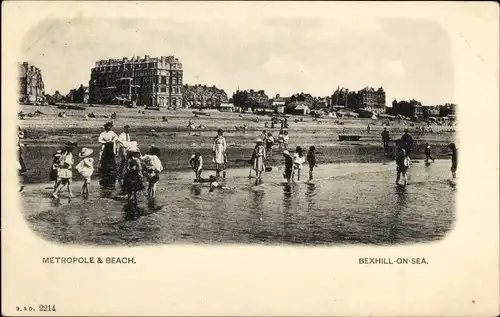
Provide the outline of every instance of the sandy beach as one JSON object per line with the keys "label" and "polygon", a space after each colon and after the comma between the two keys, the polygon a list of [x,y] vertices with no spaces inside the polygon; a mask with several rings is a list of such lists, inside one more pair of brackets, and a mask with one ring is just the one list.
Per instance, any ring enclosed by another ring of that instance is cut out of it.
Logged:
{"label": "sandy beach", "polygon": [[[162,150],[161,159],[166,171],[189,170],[188,159],[197,150],[203,155],[206,169],[212,169],[211,152],[212,141],[217,129],[224,128],[228,149],[228,167],[246,167],[256,138],[260,137],[263,130],[270,132],[276,137],[280,128],[270,129],[265,127],[265,121],[270,125],[270,117],[247,114],[225,113],[214,110],[205,111],[211,116],[194,117],[193,109],[150,111],[146,110],[142,115],[143,108],[132,109],[117,106],[107,107],[89,107],[86,111],[78,110],[66,110],[67,118],[60,118],[56,115],[63,110],[53,106],[42,107],[30,106],[22,106],[21,110],[26,113],[38,110],[44,113],[37,117],[27,117],[19,122],[20,127],[27,132],[24,141],[23,156],[28,169],[24,179],[26,183],[47,183],[52,154],[68,140],[75,140],[79,147],[92,147],[97,154],[100,147],[97,140],[105,122],[110,121],[103,115],[117,112],[117,118],[114,122],[114,130],[118,135],[126,124],[131,126],[131,139],[137,141],[141,150],[145,151],[152,143]],[[338,118],[324,117],[319,119],[320,123],[314,122],[310,116],[290,116],[289,120],[290,150],[300,145],[305,151],[313,144],[316,148],[318,164],[353,162],[365,163],[392,161],[392,156],[386,154],[381,143],[382,120]],[[424,159],[423,147],[426,142],[431,143],[434,157],[444,159],[448,158],[448,144],[455,141],[455,133],[445,131],[455,127],[432,125],[433,133],[417,133],[416,126],[404,125],[400,122],[391,121],[388,129],[392,140],[400,138],[407,127],[415,140],[413,159]],[[272,156],[266,158],[266,166],[283,166],[283,157],[278,153],[276,145]],[[339,141],[338,135],[343,133],[361,135],[360,141]],[[194,131],[190,135],[187,126],[190,119],[197,128],[202,123],[207,129]],[[97,117],[84,120],[84,113],[93,112]],[[234,127],[248,125],[245,132],[237,131]],[[168,117],[168,122],[161,121],[163,116]],[[155,129],[155,136],[151,134],[151,129]],[[295,123],[295,118],[304,122]],[[370,133],[366,130],[370,123]],[[260,122],[253,122],[257,117]]]}

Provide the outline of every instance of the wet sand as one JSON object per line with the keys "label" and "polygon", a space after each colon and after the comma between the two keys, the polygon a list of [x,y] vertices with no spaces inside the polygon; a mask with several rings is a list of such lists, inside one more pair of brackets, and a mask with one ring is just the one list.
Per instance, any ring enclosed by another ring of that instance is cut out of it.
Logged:
{"label": "wet sand", "polygon": [[[229,169],[227,185],[236,187],[236,190],[218,190],[209,193],[207,184],[193,184],[192,174],[185,172],[172,172],[162,173],[156,200],[149,202],[144,195],[140,195],[138,204],[128,204],[126,198],[118,195],[117,191],[102,190],[97,186],[92,187],[90,197],[85,199],[79,195],[69,200],[63,190],[60,200],[50,198],[50,184],[40,184],[28,185],[21,195],[25,217],[33,230],[43,238],[56,243],[83,245],[138,245],[184,243],[221,244],[232,243],[316,245],[327,244],[400,244],[440,240],[452,229],[455,218],[455,183],[450,181],[449,161],[439,160],[429,166],[420,161],[413,164],[409,171],[410,183],[404,188],[395,186],[395,163],[354,163],[321,165],[315,172],[316,176],[314,182],[305,182],[305,172],[302,181],[288,185],[282,179],[282,169],[276,168],[264,175],[263,184],[255,185],[255,179],[248,179],[248,169]],[[76,182],[73,186],[74,191],[78,192],[81,182]]]}

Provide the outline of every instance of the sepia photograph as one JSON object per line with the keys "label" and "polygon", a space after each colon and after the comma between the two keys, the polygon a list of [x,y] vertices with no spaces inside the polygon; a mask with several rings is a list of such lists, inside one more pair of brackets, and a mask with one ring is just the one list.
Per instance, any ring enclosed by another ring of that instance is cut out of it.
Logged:
{"label": "sepia photograph", "polygon": [[[336,275],[346,274],[339,287],[351,286],[358,271],[367,266],[358,279],[389,283],[396,294],[398,269],[418,271],[410,281],[437,279],[429,270],[446,271],[444,262],[437,259],[445,243],[466,244],[478,232],[488,237],[498,237],[498,160],[494,133],[498,128],[498,41],[483,38],[499,14],[488,14],[488,7],[449,2],[450,17],[442,18],[448,4],[415,4],[293,2],[133,2],[99,3],[53,2],[32,20],[43,6],[27,1],[15,8],[10,4],[10,24],[30,21],[15,35],[2,63],[8,58],[10,70],[1,73],[10,95],[2,99],[2,116],[16,133],[2,131],[2,142],[16,145],[8,167],[16,177],[2,180],[19,202],[15,208],[2,207],[2,235],[17,214],[26,233],[10,231],[11,241],[37,241],[22,244],[44,252],[23,256],[43,273],[80,266],[88,284],[98,276],[115,281],[129,270],[153,270],[138,253],[147,249],[151,258],[167,257],[161,266],[192,267],[184,283],[202,273],[192,266],[205,260],[216,271],[240,267],[240,280],[256,261],[267,261],[267,265],[255,269],[277,270],[292,253],[308,264],[293,263],[312,274],[315,266],[327,271],[329,261],[312,261],[320,252],[349,252],[349,256],[330,256],[337,265]],[[426,306],[419,300],[410,305],[405,292],[393,295],[402,299],[393,310],[371,305],[368,311],[355,309],[351,301],[311,296],[301,309],[297,298],[287,310],[284,296],[276,306],[256,300],[254,306],[207,309],[206,314],[254,315],[304,314],[331,315],[354,314],[410,316],[414,313],[448,316],[459,312],[450,308],[452,296],[442,297],[443,303]],[[56,309],[56,303],[27,300],[7,308],[17,315],[46,312],[75,315],[76,311]],[[156,306],[134,311],[134,315],[204,314],[200,306],[192,309],[171,299],[165,311]],[[478,296],[466,300],[471,307],[459,311],[483,316],[495,301]],[[240,266],[231,253],[217,255],[221,247],[251,248],[256,253],[240,253],[250,267]],[[281,276],[280,289],[301,276],[289,266],[290,280],[279,274],[263,273],[247,287],[265,278]],[[111,305],[107,309],[85,308],[82,314],[123,315],[124,310]],[[191,260],[182,261],[179,248],[205,248]],[[484,245],[475,250],[488,258],[498,265],[498,250],[494,253]],[[319,274],[313,278],[329,290],[336,277]],[[133,274],[145,289],[154,274]],[[458,29],[460,18],[470,17],[471,31]],[[106,272],[96,272],[94,260],[102,257]],[[144,302],[159,303],[164,293],[159,292]],[[195,297],[211,302],[200,287]],[[463,219],[482,213],[484,217],[471,222]],[[286,251],[281,263],[270,260],[281,253]],[[488,291],[498,295],[498,287],[488,285]],[[419,302],[420,310],[403,309]],[[377,276],[375,267],[390,277]],[[465,226],[481,226],[467,233]],[[361,303],[370,295],[359,293]],[[451,283],[451,274],[440,283]],[[452,274],[465,274],[461,267]],[[441,285],[434,293],[448,290]],[[459,255],[448,256],[449,264]],[[482,77],[486,85],[472,79]],[[121,265],[113,274],[112,265]]]}
{"label": "sepia photograph", "polygon": [[[187,243],[315,244],[393,244],[435,241],[443,238],[454,226],[459,144],[455,131],[459,128],[449,36],[437,22],[421,20],[377,19],[354,25],[348,21],[304,18],[256,18],[253,23],[235,22],[229,29],[226,22],[215,20],[201,24],[176,22],[166,19],[47,19],[23,37],[19,73],[18,151],[21,180],[20,189],[24,213],[29,226],[42,238],[66,244],[128,245]],[[433,51],[423,63],[422,54]]]}

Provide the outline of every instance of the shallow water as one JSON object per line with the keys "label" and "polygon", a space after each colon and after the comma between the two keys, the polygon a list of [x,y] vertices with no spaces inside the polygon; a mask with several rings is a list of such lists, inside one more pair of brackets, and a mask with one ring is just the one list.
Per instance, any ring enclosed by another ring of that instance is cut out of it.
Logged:
{"label": "shallow water", "polygon": [[[137,206],[128,204],[124,196],[118,196],[116,191],[101,190],[97,185],[92,188],[90,198],[86,200],[79,196],[69,200],[63,191],[59,201],[51,200],[48,185],[29,185],[22,194],[25,216],[33,230],[48,240],[61,243],[111,245],[135,245],[181,243],[204,243],[211,244],[234,243],[269,244],[395,244],[431,241],[443,238],[452,227],[455,217],[455,186],[450,181],[450,162],[439,160],[427,167],[422,161],[413,164],[409,171],[409,185],[405,188],[395,187],[395,163],[359,164],[338,164],[322,165],[315,170],[315,180],[307,183],[307,169],[303,170],[302,180],[297,183],[285,184],[282,177],[282,170],[275,168],[270,172],[265,173],[263,183],[255,186],[255,179],[248,179],[249,169],[228,170],[227,186],[235,186],[236,190],[217,190],[209,193],[208,184],[193,184],[191,172],[162,173],[155,201],[151,203],[142,195]],[[74,183],[73,188],[77,193],[81,183]]]}

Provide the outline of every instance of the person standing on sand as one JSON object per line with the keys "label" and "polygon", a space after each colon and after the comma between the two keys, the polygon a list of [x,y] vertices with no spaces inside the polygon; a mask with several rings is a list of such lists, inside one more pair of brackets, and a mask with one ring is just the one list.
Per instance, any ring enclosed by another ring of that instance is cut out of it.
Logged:
{"label": "person standing on sand", "polygon": [[253,168],[256,173],[257,179],[262,179],[262,173],[265,169],[264,161],[266,157],[266,151],[264,147],[263,142],[260,138],[255,141],[256,145],[254,149],[251,160],[253,164]]}
{"label": "person standing on sand", "polygon": [[431,155],[431,148],[429,144],[427,143],[425,143],[425,154],[426,156],[425,163],[428,163],[430,158],[433,162],[435,161],[433,157]]}
{"label": "person standing on sand", "polygon": [[397,176],[396,181],[396,185],[399,185],[401,174],[403,175],[404,185],[405,187],[407,184],[407,172],[409,165],[409,159],[406,153],[406,151],[404,147],[405,146],[404,142],[400,141],[397,143],[396,156]]}
{"label": "person standing on sand", "polygon": [[100,163],[102,160],[102,156],[105,145],[109,143],[112,144],[112,149],[115,154],[116,154],[116,148],[115,143],[118,138],[118,137],[114,131],[112,131],[113,124],[110,122],[108,122],[104,124],[104,131],[99,135],[98,142],[102,144],[102,147],[100,153]]}
{"label": "person standing on sand", "polygon": [[72,167],[74,163],[73,155],[72,153],[75,147],[76,147],[76,143],[70,141],[66,143],[66,144],[62,152],[61,157],[61,163],[58,169],[58,184],[55,190],[52,195],[52,197],[57,199],[59,198],[58,194],[65,185],[67,186],[68,192],[70,198],[74,197],[72,193],[71,187],[72,177],[73,176],[72,171]]}
{"label": "person standing on sand", "polygon": [[53,182],[54,182],[54,191],[55,191],[58,185],[58,170],[59,166],[61,163],[62,150],[58,150],[53,154],[53,158],[49,175],[49,180]]}
{"label": "person standing on sand", "polygon": [[278,144],[279,151],[282,151],[283,149],[284,137],[283,130],[280,130],[278,136],[277,140]]}
{"label": "person standing on sand", "polygon": [[385,126],[381,134],[384,149],[386,152],[389,148],[389,143],[390,137],[389,132]]}
{"label": "person standing on sand", "polygon": [[111,130],[113,125],[110,121],[104,125],[105,131],[100,134],[99,138],[99,142],[103,145],[101,150],[100,159],[100,174],[101,176],[100,185],[104,187],[113,188],[115,187],[117,176],[116,153],[116,143],[118,136]]}
{"label": "person standing on sand", "polygon": [[449,146],[450,150],[451,148],[452,153],[450,153],[452,165],[451,168],[452,176],[455,180],[456,176],[456,172],[458,164],[458,156],[457,149],[455,143],[450,143]]}
{"label": "person standing on sand", "polygon": [[226,141],[223,135],[224,131],[222,129],[218,129],[217,134],[217,135],[214,139],[212,148],[213,156],[213,161],[215,164],[216,172],[216,176],[219,177],[221,169],[224,169],[223,174],[225,178],[225,165],[227,161],[226,150],[227,149],[226,145]]}
{"label": "person standing on sand", "polygon": [[284,131],[283,140],[283,149],[288,149],[289,142],[289,138],[288,131]]}
{"label": "person standing on sand", "polygon": [[84,179],[84,183],[83,183],[81,192],[82,196],[89,197],[89,192],[91,177],[94,171],[94,160],[90,156],[93,152],[93,150],[88,148],[82,148],[81,152],[79,153],[79,157],[83,159],[74,167],[81,175]]}

